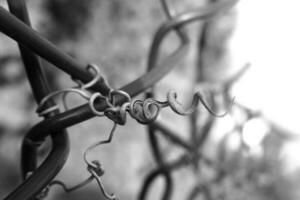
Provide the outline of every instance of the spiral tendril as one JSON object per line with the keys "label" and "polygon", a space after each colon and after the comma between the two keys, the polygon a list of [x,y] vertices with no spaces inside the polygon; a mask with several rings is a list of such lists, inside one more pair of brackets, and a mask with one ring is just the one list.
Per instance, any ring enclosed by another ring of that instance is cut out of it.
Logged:
{"label": "spiral tendril", "polygon": [[107,84],[107,82],[104,77],[101,76],[99,68],[95,65],[94,64],[90,64],[87,66],[87,70],[94,75],[93,79],[90,81],[84,84],[80,81],[78,80],[74,80],[78,85],[72,88],[63,89],[61,90],[55,91],[44,97],[40,102],[36,111],[39,115],[40,116],[44,116],[55,110],[57,110],[60,108],[56,105],[45,109],[44,108],[46,104],[49,100],[54,98],[57,96],[62,95],[62,99],[63,105],[65,110],[68,110],[67,101],[66,103],[66,98],[69,93],[75,93],[87,100],[89,100],[90,99],[92,95],[87,89],[91,87],[96,83],[101,80],[102,80],[103,83]]}
{"label": "spiral tendril", "polygon": [[84,161],[86,163],[87,167],[88,170],[91,175],[97,182],[101,191],[106,198],[110,200],[116,200],[116,198],[114,194],[108,194],[105,190],[104,186],[101,180],[101,176],[104,175],[104,170],[102,167],[101,163],[97,160],[90,161],[88,158],[88,154],[94,149],[99,146],[110,143],[111,142],[118,124],[114,123],[114,124],[111,131],[110,132],[109,136],[106,140],[102,140],[93,144],[86,149],[83,155]]}
{"label": "spiral tendril", "polygon": [[[177,93],[173,91],[170,91],[167,96],[167,100],[169,103],[170,108],[176,113],[180,115],[189,115],[193,113],[196,109],[200,101],[202,104],[210,114],[216,117],[224,117],[226,114],[227,116],[227,110],[226,112],[222,114],[218,114],[213,111],[208,105],[205,101],[203,96],[199,91],[194,94],[191,106],[188,108],[184,108],[182,104],[181,103],[177,101]],[[234,102],[234,98],[230,107],[228,110],[230,110]]]}
{"label": "spiral tendril", "polygon": [[[126,117],[127,111],[130,115],[130,116],[142,124],[148,124],[154,121],[158,116],[162,108],[169,107],[171,108],[171,110],[180,115],[189,115],[195,111],[200,101],[202,104],[210,114],[216,117],[224,117],[228,112],[231,108],[234,102],[234,98],[231,104],[225,113],[221,114],[215,113],[208,105],[205,101],[203,96],[200,92],[196,92],[193,96],[193,99],[190,107],[186,108],[177,100],[177,93],[173,91],[168,92],[166,101],[160,101],[150,98],[143,100],[139,100],[139,99],[131,101],[130,96],[126,92],[118,90],[113,90],[112,94],[109,95],[109,98],[103,97],[100,98],[106,98],[107,104],[110,106],[104,111],[104,115],[106,116],[117,124],[122,125],[126,124]],[[125,97],[126,101],[121,105],[115,105],[115,97],[118,95]],[[90,106],[95,114],[103,116],[103,113],[98,112],[94,107],[94,98],[90,102]]]}
{"label": "spiral tendril", "polygon": [[46,188],[35,197],[40,200],[41,200],[45,198],[48,194],[51,188],[52,187],[56,185],[61,187],[66,193],[70,193],[81,188],[85,186],[94,180],[94,178],[92,175],[85,180],[74,186],[70,187],[69,187],[63,182],[59,180],[54,180],[51,182],[49,184]]}
{"label": "spiral tendril", "polygon": [[93,162],[89,161],[89,159],[87,157],[90,151],[91,151],[97,147],[98,146],[110,143],[111,142],[114,135],[114,133],[117,127],[117,125],[115,122],[110,133],[108,139],[97,142],[94,144],[88,147],[85,151],[83,156],[84,160],[88,167],[89,166],[90,166],[94,168],[98,168],[98,165]]}
{"label": "spiral tendril", "polygon": [[104,186],[99,175],[96,170],[92,169],[94,168],[90,168],[88,169],[89,171],[95,179],[97,182],[100,189],[102,193],[107,199],[112,200],[117,200],[116,196],[113,194],[108,194],[105,190]]}

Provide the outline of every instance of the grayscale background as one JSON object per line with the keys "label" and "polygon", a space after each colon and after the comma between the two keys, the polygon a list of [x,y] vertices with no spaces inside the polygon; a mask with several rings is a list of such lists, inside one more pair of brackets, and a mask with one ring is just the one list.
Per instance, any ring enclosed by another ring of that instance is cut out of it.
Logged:
{"label": "grayscale background", "polygon": [[[233,200],[237,199],[266,200],[282,200],[299,199],[300,178],[299,137],[300,129],[298,115],[300,111],[298,89],[300,80],[299,65],[300,29],[298,25],[300,2],[289,0],[241,0],[236,7],[223,15],[206,23],[196,22],[187,26],[191,42],[189,52],[173,71],[155,86],[158,92],[157,99],[165,100],[167,91],[176,90],[180,100],[186,105],[190,104],[193,92],[209,85],[219,84],[233,76],[248,62],[252,65],[234,84],[229,94],[239,104],[248,108],[259,116],[247,121],[244,112],[233,106],[231,115],[215,119],[210,135],[203,148],[203,154],[214,161],[226,171],[226,178],[219,182],[214,183],[208,182],[218,171],[211,167],[200,164],[200,171],[194,170],[192,166],[187,166],[173,173],[174,181],[174,190],[171,200],[185,200],[195,186],[202,181],[212,195],[212,199]],[[113,88],[119,88],[145,73],[148,53],[154,33],[166,19],[158,0],[91,0],[87,1],[75,0],[27,0],[33,28],[64,51],[82,62],[97,64]],[[41,120],[35,113],[36,105],[33,99],[16,43],[0,32],[0,197],[3,198],[21,182],[20,167],[20,149],[23,137],[29,129]],[[101,161],[106,172],[102,179],[108,193],[114,193],[120,200],[129,200],[136,199],[146,176],[156,165],[151,153],[145,126],[128,117],[127,125],[118,127],[112,143],[93,151],[92,157]],[[105,117],[96,117],[68,129],[71,140],[71,153],[63,169],[55,179],[63,180],[69,186],[75,185],[89,176],[82,156],[85,149],[94,142],[107,138],[113,123]],[[94,182],[70,194],[65,194],[59,186],[53,187],[46,199],[94,200],[103,198],[97,184]],[[179,116],[167,109],[161,113],[160,118],[179,135],[188,140],[190,131],[194,131],[190,118]],[[55,90],[75,86],[69,76],[43,61],[51,88]],[[210,1],[182,0],[169,0],[170,4],[180,13],[201,6],[207,5]],[[183,151],[161,136],[160,141],[165,157],[169,160],[176,159]],[[164,57],[178,45],[178,38],[172,32],[165,41],[160,56]],[[158,179],[151,188],[148,199],[160,199],[164,184],[163,179]],[[201,107],[198,121],[193,122],[200,131],[203,127],[203,117],[208,117],[207,111]],[[70,107],[82,104],[85,101],[75,95],[69,95],[68,100]],[[40,149],[41,158],[45,157],[49,148],[49,142]],[[227,107],[222,104],[222,95],[218,101],[221,113]],[[0,0],[1,6],[7,8],[6,1]],[[241,129],[234,129],[237,124],[242,124]],[[196,199],[205,199],[203,195]],[[240,147],[246,145],[245,150]],[[227,134],[233,130],[232,135]]]}

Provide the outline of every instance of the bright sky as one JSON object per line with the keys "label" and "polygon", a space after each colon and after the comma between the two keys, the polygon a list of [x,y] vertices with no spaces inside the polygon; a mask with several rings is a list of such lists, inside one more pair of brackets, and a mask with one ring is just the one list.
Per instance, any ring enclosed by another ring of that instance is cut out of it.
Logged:
{"label": "bright sky", "polygon": [[[240,84],[235,88],[234,94],[238,101],[254,109],[261,109],[266,116],[280,125],[296,134],[300,134],[300,120],[298,116],[300,112],[300,93],[299,89],[300,83],[300,22],[300,1],[294,0],[240,0],[236,10],[238,11],[236,32],[231,43],[232,57],[232,62],[234,66],[241,66],[247,62],[251,62],[252,66],[242,79]],[[300,142],[288,147],[287,154],[292,158],[291,164],[300,164],[300,160],[295,152],[300,152]]]}

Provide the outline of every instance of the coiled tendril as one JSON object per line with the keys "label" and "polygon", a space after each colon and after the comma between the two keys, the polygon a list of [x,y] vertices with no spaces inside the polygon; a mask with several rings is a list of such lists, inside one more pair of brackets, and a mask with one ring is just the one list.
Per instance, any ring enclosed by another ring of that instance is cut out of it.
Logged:
{"label": "coiled tendril", "polygon": [[97,182],[101,191],[106,198],[110,200],[115,200],[117,199],[114,194],[109,194],[105,191],[104,186],[101,180],[101,176],[104,174],[104,170],[102,167],[101,163],[97,160],[90,161],[87,156],[89,155],[87,154],[97,147],[101,145],[107,144],[111,142],[113,138],[117,125],[115,122],[112,129],[110,132],[108,139],[97,142],[94,144],[93,144],[86,149],[83,156],[85,162],[88,170],[91,175]]}
{"label": "coiled tendril", "polygon": [[[104,84],[108,85],[106,80],[103,76],[102,78],[99,68],[94,64],[89,64],[86,69],[95,76],[92,80],[85,84],[78,80],[74,80],[78,85],[72,88],[68,88],[56,91],[51,93],[43,98],[39,104],[37,109],[36,111],[39,115],[40,116],[44,116],[55,110],[57,110],[60,108],[56,105],[49,108],[45,109],[44,108],[46,104],[49,100],[54,98],[57,96],[62,95],[62,98],[64,109],[68,111],[68,107],[66,102],[66,98],[69,93],[75,93],[79,95],[83,98],[87,100],[89,100],[93,94],[92,95],[90,91],[86,90],[91,87],[96,83],[101,80]],[[99,93],[95,93],[97,94],[103,96]]]}
{"label": "coiled tendril", "polygon": [[[112,90],[108,98],[105,97],[109,107],[104,111],[104,115],[116,123],[123,126],[126,122],[126,113],[128,112],[132,118],[136,119],[139,123],[144,124],[148,124],[152,122],[156,119],[160,112],[162,108],[170,107],[174,112],[180,115],[189,115],[195,111],[200,101],[209,113],[216,117],[222,117],[226,115],[227,111],[222,114],[216,114],[208,105],[205,101],[203,96],[200,92],[196,92],[193,96],[193,99],[190,107],[185,108],[177,99],[177,92],[173,91],[168,92],[166,101],[160,101],[150,98],[143,100],[139,100],[139,99],[131,101],[130,96],[126,92],[119,90]],[[125,97],[126,101],[121,105],[115,105],[115,99],[117,95]],[[94,98],[90,103],[91,108],[95,115],[103,114],[95,109],[94,104]],[[234,98],[230,106],[231,107],[234,102]]]}
{"label": "coiled tendril", "polygon": [[76,185],[72,187],[68,187],[63,181],[57,180],[52,181],[43,191],[36,196],[37,199],[43,199],[47,196],[49,192],[51,187],[55,185],[61,186],[66,193],[70,193],[71,192],[79,189],[85,186],[94,180],[96,180],[97,183],[104,197],[109,200],[117,200],[116,196],[113,194],[108,194],[105,190],[104,186],[101,180],[102,175],[103,176],[105,172],[101,164],[98,160],[94,160],[90,161],[88,158],[88,155],[92,150],[101,145],[107,144],[111,142],[115,131],[118,124],[114,123],[112,130],[110,132],[108,139],[97,142],[88,147],[85,151],[83,155],[84,162],[86,163],[88,172],[91,174],[88,178]]}

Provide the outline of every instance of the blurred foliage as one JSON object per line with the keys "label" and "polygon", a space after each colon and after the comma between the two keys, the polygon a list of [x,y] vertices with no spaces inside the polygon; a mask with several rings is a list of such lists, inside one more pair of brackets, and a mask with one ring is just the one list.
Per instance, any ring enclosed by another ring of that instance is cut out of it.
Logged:
{"label": "blurred foliage", "polygon": [[44,4],[45,8],[47,11],[50,18],[50,25],[47,31],[48,37],[53,39],[57,41],[66,40],[73,40],[78,39],[78,37],[82,35],[87,28],[89,20],[92,14],[91,9],[97,1],[95,0],[82,1],[80,0],[46,0]]}
{"label": "blurred foliage", "polygon": [[[101,20],[107,21],[100,33],[110,36],[101,40],[102,51],[110,51],[103,57],[109,57],[119,68],[109,69],[116,71],[116,75],[108,78],[120,79],[125,77],[124,73],[120,73],[121,68],[132,68],[137,71],[136,65],[141,64],[144,60],[140,59],[145,43],[143,36],[152,30],[153,21],[161,19],[161,13],[146,4],[140,8],[133,8],[138,1],[110,0],[107,4],[103,1],[91,0],[86,1],[76,0],[44,0],[43,5],[48,14],[46,30],[43,30],[49,39],[60,45],[66,42],[72,43],[81,39],[90,27],[90,21],[95,13],[94,6],[103,6],[102,11],[106,11],[106,19],[101,14]],[[199,165],[201,172],[196,170],[192,179],[196,179],[196,185],[191,190],[191,198],[200,194],[207,193],[209,199],[222,199],[227,200],[243,199],[288,200],[294,198],[294,180],[284,174],[282,167],[283,163],[278,155],[285,140],[277,136],[274,128],[262,145],[265,155],[255,155],[247,154],[248,149],[231,149],[225,144],[214,144],[209,141],[204,146],[210,146],[209,152],[217,152],[213,159],[217,167]],[[19,106],[23,113],[23,121],[12,132],[11,125],[16,118],[10,117],[11,123],[0,122],[0,145],[3,152],[8,148],[10,143],[6,143],[7,139],[15,144],[21,141],[20,135],[25,133],[34,119],[27,113],[34,113],[34,103],[29,91],[24,89],[25,75],[21,68],[20,56],[8,54],[0,56],[0,89],[12,85],[17,86],[13,90],[21,96]],[[18,163],[16,152],[6,151],[8,152],[0,154],[2,169],[0,173],[1,183],[0,187],[1,195],[8,192],[19,182]],[[206,43],[212,56],[211,60],[219,60],[226,49],[224,47],[231,31],[224,28],[222,37],[217,40],[212,39],[211,34],[215,33],[215,39],[220,36],[212,29],[221,24],[220,21],[210,25],[212,28],[206,32],[206,41],[210,40],[210,43]],[[84,199],[99,199],[100,192],[93,188],[85,188],[68,195],[63,193],[61,189],[56,190],[55,198],[79,200]],[[47,70],[47,77],[53,90],[59,87],[57,71]],[[146,9],[151,9],[151,19],[140,27],[138,25],[140,16]],[[73,57],[77,56],[75,45],[67,50]],[[47,155],[49,143],[40,150],[41,156]],[[185,184],[185,180],[181,178],[181,185]],[[125,75],[131,78],[132,74],[129,73]],[[208,70],[211,76],[216,76]],[[116,184],[119,180],[111,181]],[[200,126],[204,129],[205,123]],[[202,46],[205,41],[200,41]],[[233,18],[233,14],[228,17]],[[216,125],[210,121],[211,125]],[[93,52],[86,53],[91,55]]]}
{"label": "blurred foliage", "polygon": [[18,84],[25,79],[25,74],[23,70],[20,70],[20,67],[18,66],[22,65],[21,61],[19,56],[9,55],[4,56],[0,57],[0,67],[1,65],[0,72],[0,87],[9,84]]}

